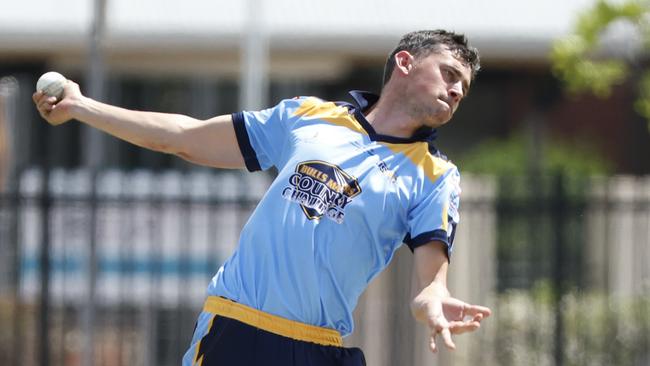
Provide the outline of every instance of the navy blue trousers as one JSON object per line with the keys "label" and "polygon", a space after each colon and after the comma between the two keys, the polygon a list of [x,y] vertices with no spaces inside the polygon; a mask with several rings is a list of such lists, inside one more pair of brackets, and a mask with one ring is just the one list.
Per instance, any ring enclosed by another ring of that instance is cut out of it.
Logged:
{"label": "navy blue trousers", "polygon": [[348,348],[332,346],[325,346],[314,343],[296,340],[279,335],[260,329],[230,318],[216,315],[208,331],[197,346],[193,364],[205,366],[300,366],[365,366],[365,359],[362,351],[358,348]]}

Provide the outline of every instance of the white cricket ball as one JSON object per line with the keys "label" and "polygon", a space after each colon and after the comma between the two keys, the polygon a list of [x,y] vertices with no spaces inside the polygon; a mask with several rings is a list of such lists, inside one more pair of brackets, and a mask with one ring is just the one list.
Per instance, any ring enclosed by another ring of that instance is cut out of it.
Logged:
{"label": "white cricket ball", "polygon": [[60,100],[63,94],[64,86],[67,80],[64,76],[59,73],[51,71],[42,75],[38,80],[36,86],[37,91],[41,91],[47,95],[56,97]]}

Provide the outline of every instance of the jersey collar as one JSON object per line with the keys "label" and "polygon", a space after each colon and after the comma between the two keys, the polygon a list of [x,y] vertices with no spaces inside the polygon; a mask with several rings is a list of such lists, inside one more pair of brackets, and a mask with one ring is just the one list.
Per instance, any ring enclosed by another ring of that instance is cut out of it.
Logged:
{"label": "jersey collar", "polygon": [[357,120],[366,131],[372,141],[380,141],[392,143],[432,142],[436,137],[437,130],[424,127],[419,129],[412,137],[406,138],[378,134],[367,120],[365,114],[379,99],[378,95],[365,91],[353,90],[349,92],[355,102],[355,106],[351,106],[351,111]]}

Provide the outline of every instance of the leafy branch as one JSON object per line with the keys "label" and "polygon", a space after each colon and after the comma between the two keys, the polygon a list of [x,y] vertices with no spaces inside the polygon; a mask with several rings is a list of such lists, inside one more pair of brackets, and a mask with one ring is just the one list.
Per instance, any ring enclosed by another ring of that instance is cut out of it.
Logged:
{"label": "leafy branch", "polygon": [[[626,0],[613,3],[606,0],[598,0],[592,8],[588,9],[580,15],[572,34],[555,42],[551,52],[551,57],[553,72],[559,79],[563,81],[568,91],[573,94],[585,92],[590,92],[599,97],[606,97],[610,95],[612,86],[622,83],[630,73],[630,66],[624,57],[599,54],[603,34],[613,23],[622,21],[631,24],[643,38],[643,46],[644,50],[650,49],[650,27],[648,21],[650,17],[650,0]],[[639,82],[639,96],[635,104],[636,111],[650,122],[650,71],[645,70]]]}

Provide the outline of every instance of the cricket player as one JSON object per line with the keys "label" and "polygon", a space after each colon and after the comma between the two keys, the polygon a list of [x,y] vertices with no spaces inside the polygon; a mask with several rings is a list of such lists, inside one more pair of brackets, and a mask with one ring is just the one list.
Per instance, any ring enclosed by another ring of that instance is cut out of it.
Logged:
{"label": "cricket player", "polygon": [[197,322],[194,335],[182,365],[366,365],[361,349],[343,347],[342,338],[353,332],[353,312],[358,299],[371,280],[387,267],[396,251],[404,242],[413,252],[414,294],[410,304],[414,318],[430,328],[430,349],[436,353],[438,335],[449,349],[455,348],[451,335],[474,331],[491,312],[487,307],[469,304],[451,296],[446,286],[447,271],[459,217],[459,170],[431,145],[436,129],[449,121],[468,91],[479,68],[479,56],[463,35],[440,30],[412,32],[404,35],[387,59],[381,96],[356,91],[350,93],[355,103],[333,102],[311,97],[287,99],[263,111],[247,111],[201,120],[182,115],[127,110],[83,97],[77,84],[68,80],[61,101],[37,91],[32,97],[42,117],[54,126],[74,119],[142,147],[176,155],[194,163],[221,168],[246,168],[253,171],[277,167],[278,175],[244,227],[236,250],[217,272],[207,288],[208,295]]}

